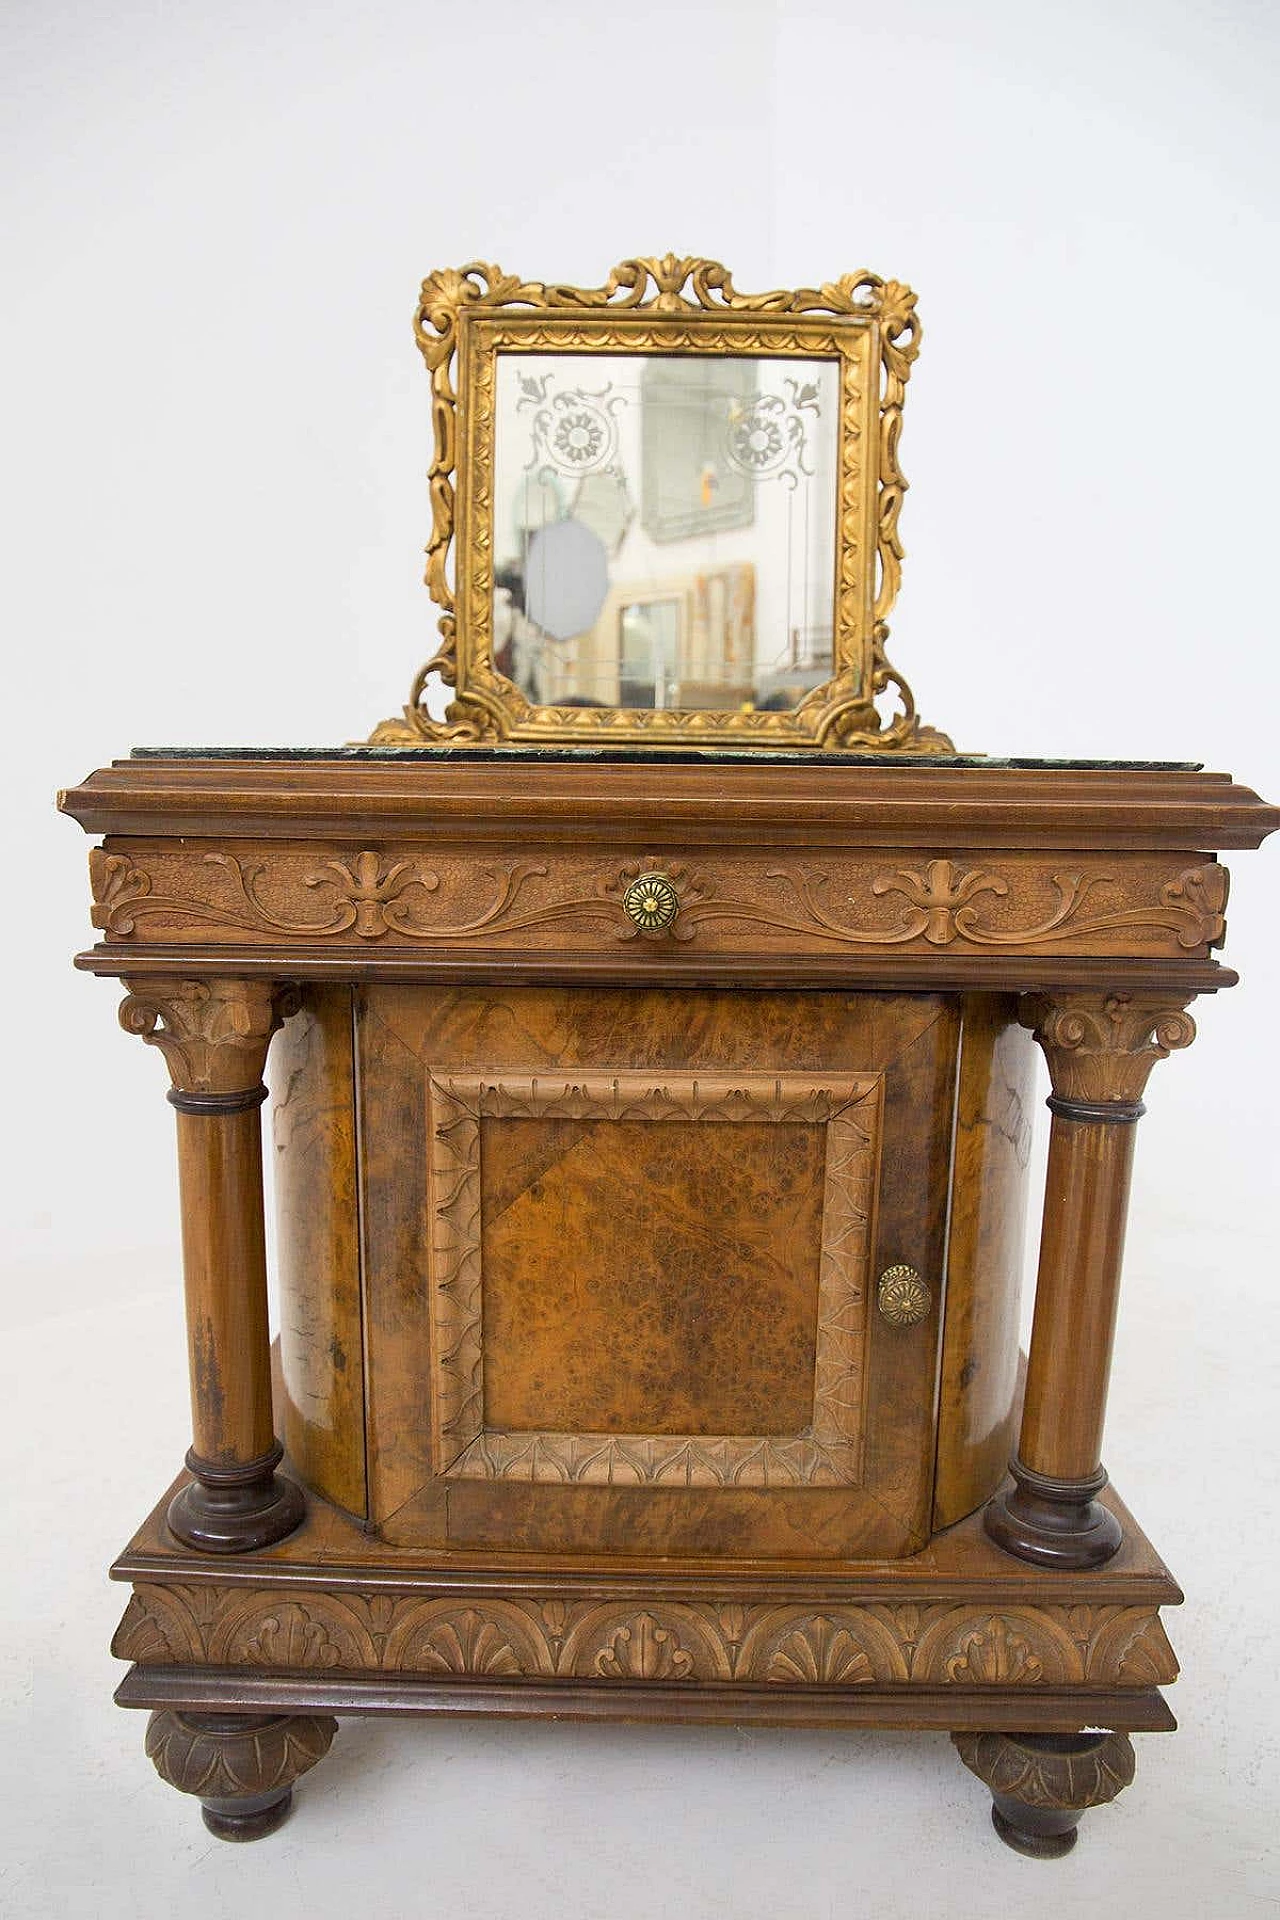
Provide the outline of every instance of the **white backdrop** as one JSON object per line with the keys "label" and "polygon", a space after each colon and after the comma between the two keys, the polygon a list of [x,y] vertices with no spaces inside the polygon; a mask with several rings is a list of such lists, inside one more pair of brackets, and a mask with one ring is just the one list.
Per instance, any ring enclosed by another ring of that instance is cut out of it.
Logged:
{"label": "white backdrop", "polygon": [[[528,276],[591,284],[624,255],[670,249],[724,259],[743,288],[809,283],[866,263],[919,289],[926,339],[906,403],[906,573],[891,646],[930,720],[990,752],[1199,758],[1277,794],[1274,538],[1277,401],[1276,107],[1280,20],[1256,0],[873,6],[867,0],[474,6],[10,0],[7,9],[5,380],[8,921],[6,1303],[14,1388],[28,1388],[20,1446],[30,1459],[64,1447],[65,1548],[22,1601],[37,1683],[68,1659],[52,1619],[107,1621],[94,1555],[122,1539],[185,1445],[169,1112],[160,1063],[114,1028],[115,987],[72,975],[69,955],[89,940],[83,837],[52,812],[53,791],[136,743],[337,743],[397,708],[432,641],[433,611],[418,578],[427,523],[428,388],[409,330],[421,274],[480,255]],[[1213,1751],[1240,1804],[1197,1834],[1207,1880],[1226,1872],[1245,1903],[1265,1871],[1239,1779],[1262,1779],[1271,1678],[1259,1581],[1228,1562],[1276,1503],[1265,1395],[1273,1365],[1277,896],[1273,853],[1237,856],[1229,949],[1245,984],[1200,1010],[1202,1043],[1155,1073],[1142,1132],[1109,1455],[1125,1491],[1186,1577],[1194,1604],[1174,1627],[1200,1675],[1178,1691],[1201,1711],[1112,1816],[1194,1911],[1195,1887],[1176,1866]],[[565,1864],[558,1911],[626,1915],[844,1912],[835,1883],[801,1889],[814,1854],[764,1851],[738,1889],[715,1853],[690,1882],[628,1864],[649,1858],[638,1830],[591,1872]],[[730,1777],[750,1837],[751,1766],[692,1734],[663,1750],[676,1823]],[[978,1800],[907,1772],[912,1829],[949,1792],[971,1840],[936,1834],[940,1883],[963,1892],[962,1869],[1023,1873],[976,1835]],[[203,1852],[195,1817],[148,1781],[130,1718],[131,1760],[101,1764],[94,1796],[122,1792],[156,1833]],[[917,1748],[884,1741],[866,1771],[840,1767],[842,1796],[883,1807]],[[477,1912],[542,1913],[540,1884],[493,1880],[468,1880]],[[635,1748],[600,1745],[578,1788],[620,1795]],[[108,1666],[94,1640],[81,1740],[101,1753]],[[892,1913],[896,1847],[859,1838],[879,1916]],[[823,1748],[778,1746],[777,1768],[810,1765],[820,1801]],[[497,1775],[514,1753],[470,1730]],[[1087,1863],[1053,1882],[1087,1897]],[[40,1872],[16,1886],[39,1907]]]}

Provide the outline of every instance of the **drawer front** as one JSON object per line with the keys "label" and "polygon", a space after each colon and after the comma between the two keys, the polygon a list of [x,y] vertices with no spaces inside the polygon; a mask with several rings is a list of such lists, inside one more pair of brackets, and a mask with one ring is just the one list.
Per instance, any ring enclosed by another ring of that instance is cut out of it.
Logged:
{"label": "drawer front", "polygon": [[[927,1538],[958,1014],[943,996],[525,988],[491,990],[371,987],[357,999],[371,1507],[385,1537],[398,1545],[603,1553],[831,1559],[912,1553]],[[896,1266],[922,1276],[932,1297],[888,1298],[880,1311],[879,1275]]]}
{"label": "drawer front", "polygon": [[342,961],[477,954],[605,956],[630,977],[682,955],[930,956],[942,949],[970,958],[1104,954],[1137,957],[1203,958],[1223,938],[1227,875],[1219,865],[1184,853],[949,852],[946,848],[911,850],[646,849],[643,845],[582,851],[550,844],[479,850],[408,839],[391,843],[236,843],[112,841],[92,852],[93,922],[111,946],[262,948]]}

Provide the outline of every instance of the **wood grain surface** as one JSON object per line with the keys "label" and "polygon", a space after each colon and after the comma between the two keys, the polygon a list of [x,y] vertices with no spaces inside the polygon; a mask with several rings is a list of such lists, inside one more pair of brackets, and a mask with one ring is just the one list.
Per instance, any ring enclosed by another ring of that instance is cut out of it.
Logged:
{"label": "wood grain surface", "polygon": [[824,1144],[820,1125],[748,1123],[729,1127],[677,1121],[551,1120],[482,1121],[485,1417],[494,1428],[575,1433],[796,1435],[813,1420]]}
{"label": "wood grain surface", "polygon": [[[1157,1614],[1178,1588],[1108,1489],[1097,1496],[1119,1549],[1105,1565],[1033,1566],[985,1535],[979,1505],[999,1480],[1015,1406],[1018,1253],[1030,1097],[1029,1006],[1068,1106],[1136,1100],[1111,1029],[1133,1027],[1137,1061],[1182,1043],[1181,1015],[1146,1015],[1235,980],[1219,963],[1228,884],[1212,850],[1258,845],[1280,816],[1228,776],[1185,769],[845,762],[637,765],[355,754],[343,758],[149,757],[102,769],[60,803],[104,844],[90,855],[96,945],[78,964],[130,980],[133,1029],[166,1050],[180,1084],[218,1098],[245,1085],[242,1060],[302,993],[275,1057],[286,1437],[311,1496],[301,1526],[277,1545],[217,1557],[174,1540],[159,1509],[114,1570],[137,1586],[116,1649],[136,1664],[124,1697],[176,1711],[461,1711],[1070,1731],[1171,1724],[1157,1691],[1177,1671]],[[1131,1130],[1059,1104],[1024,1444],[1031,1464],[1085,1487],[1099,1452]],[[208,1098],[180,1117],[197,1444],[232,1458],[270,1443],[253,1118]],[[766,1078],[825,1088],[864,1082],[855,1175],[833,1178],[840,1113],[741,1111],[730,1124],[700,1115],[707,1085],[750,1104]],[[911,1265],[932,1290],[925,1319],[894,1327],[873,1310],[877,1274]],[[650,867],[667,875],[679,909],[668,929],[636,928],[623,904],[629,878]],[[838,1241],[850,1280],[834,1317],[823,1302]]]}
{"label": "wood grain surface", "polygon": [[347,987],[310,989],[301,1012],[284,1025],[274,1044],[271,1065],[277,1229],[276,1254],[281,1304],[282,1431],[287,1450],[308,1484],[356,1515],[366,1513],[364,1426],[364,1351],[357,1198],[352,992]]}
{"label": "wood grain surface", "polygon": [[[476,1245],[475,1267],[439,1266],[456,1234],[427,1256],[437,1237],[426,1181],[403,1177],[410,1142],[424,1171],[428,1160],[428,1084],[479,1074],[485,1083],[537,1075],[549,1086],[577,1084],[586,1069],[608,1084],[620,1070],[629,1084],[731,1086],[809,1073],[820,1088],[850,1075],[883,1081],[883,1148],[870,1271],[903,1259],[941,1276],[957,1010],[938,997],[762,996],[643,992],[378,990],[359,1000],[361,1132],[368,1145],[363,1206],[370,1343],[370,1469],[375,1518],[390,1539],[437,1545],[470,1541],[602,1551],[646,1542],[654,1552],[913,1551],[928,1531],[938,1317],[910,1330],[867,1324],[857,1402],[894,1410],[865,1434],[857,1486],[835,1487],[848,1470],[791,1469],[779,1441],[763,1470],[735,1455],[731,1479],[708,1444],[694,1469],[652,1449],[664,1426],[638,1426],[639,1398],[621,1408],[624,1426],[603,1428],[641,1442],[602,1476],[609,1484],[581,1485],[578,1448],[556,1454],[542,1484],[523,1454],[475,1479],[451,1477],[448,1450],[435,1457],[424,1387],[441,1365],[431,1340],[433,1282],[483,1295],[484,1243]],[[769,1245],[790,1273],[781,1284],[796,1326],[816,1310],[813,1262],[805,1279],[798,1251],[749,1205],[763,1178],[789,1177],[784,1167],[736,1152],[731,1179],[675,1114],[657,1123],[647,1160],[677,1182],[694,1177],[703,1226],[721,1247]],[[498,1391],[524,1420],[537,1369],[564,1396],[566,1319],[555,1337],[528,1343],[509,1335],[519,1309],[561,1263],[584,1262],[567,1285],[620,1284],[588,1232],[561,1235],[543,1190],[534,1269],[520,1282],[501,1272],[487,1331],[504,1339],[496,1361]],[[778,1405],[771,1405],[773,1428],[714,1428],[704,1381],[712,1373],[722,1407],[800,1403],[794,1343],[757,1340],[762,1323],[735,1287],[730,1318],[685,1368],[685,1388],[704,1396],[694,1431],[763,1438],[779,1427]],[[634,1155],[615,1154],[611,1185],[594,1192],[597,1209],[626,1209],[635,1180]],[[656,1310],[627,1342],[642,1369],[672,1349]],[[726,1283],[702,1278],[683,1311],[708,1320]],[[812,1386],[809,1419],[794,1426],[795,1452],[814,1456]],[[440,1350],[456,1356],[461,1323],[448,1321]],[[489,1242],[510,1263],[513,1243],[502,1229]],[[512,1164],[498,1162],[499,1197],[511,1191]],[[677,1384],[662,1387],[671,1423]],[[446,1166],[440,1191],[457,1191]]]}
{"label": "wood grain surface", "polygon": [[965,997],[948,1244],[948,1289],[940,1397],[934,1524],[945,1528],[975,1509],[1001,1480],[1015,1439],[1015,1404],[1019,1356],[1019,1302],[1023,1277],[1027,1179],[1034,1124],[1035,1051],[1031,1036],[1019,1025],[1017,1001],[996,995]]}
{"label": "wood grain surface", "polygon": [[853,756],[799,766],[749,759],[713,764],[611,764],[590,760],[569,764],[516,754],[487,761],[402,754],[309,759],[153,757],[116,761],[59,796],[60,807],[92,834],[210,838],[321,839],[430,830],[430,837],[507,848],[530,841],[643,840],[645,844],[805,848],[858,845],[893,849],[1183,849],[1252,847],[1280,825],[1280,812],[1226,774],[1155,767],[877,763]]}
{"label": "wood grain surface", "polygon": [[[229,840],[212,850],[199,840],[111,840],[90,855],[93,915],[109,946],[320,947],[360,953],[467,951],[556,952],[679,951],[916,956],[945,948],[968,955],[1122,955],[1202,961],[1223,940],[1226,870],[1198,854],[985,849],[961,855],[934,843],[917,854],[831,847],[816,859],[777,850],[590,845],[582,849],[525,840],[496,855],[491,848],[380,836],[377,846]],[[647,868],[663,872],[679,905],[670,927],[640,930],[624,910],[625,889]]]}

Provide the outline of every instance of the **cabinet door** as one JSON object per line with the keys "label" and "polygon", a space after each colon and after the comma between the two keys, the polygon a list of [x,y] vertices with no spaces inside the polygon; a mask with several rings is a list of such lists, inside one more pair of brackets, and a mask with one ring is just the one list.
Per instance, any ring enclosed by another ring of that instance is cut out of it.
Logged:
{"label": "cabinet door", "polygon": [[[696,991],[384,987],[362,995],[358,1044],[371,1510],[385,1538],[400,1545],[618,1554],[821,1559],[903,1556],[927,1538],[958,1018],[945,997]],[[914,1267],[932,1286],[933,1308],[917,1325],[894,1325],[877,1311],[877,1275],[894,1264]]]}

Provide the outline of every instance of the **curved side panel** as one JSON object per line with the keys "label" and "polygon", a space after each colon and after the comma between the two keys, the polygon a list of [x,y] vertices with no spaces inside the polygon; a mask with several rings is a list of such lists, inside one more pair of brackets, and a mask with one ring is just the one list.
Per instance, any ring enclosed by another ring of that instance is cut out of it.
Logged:
{"label": "curved side panel", "polygon": [[337,986],[307,988],[302,1009],[276,1036],[271,1059],[282,1370],[284,1390],[283,1437],[292,1462],[309,1486],[353,1514],[366,1514],[362,1338],[351,989]]}
{"label": "curved side panel", "polygon": [[984,1502],[1004,1478],[1013,1444],[1018,1380],[1018,1337],[1035,1054],[1033,1037],[1018,1024],[1016,999],[993,996],[969,996],[964,1006],[948,1259],[948,1283],[941,1386],[934,1517],[935,1529],[948,1527]]}

